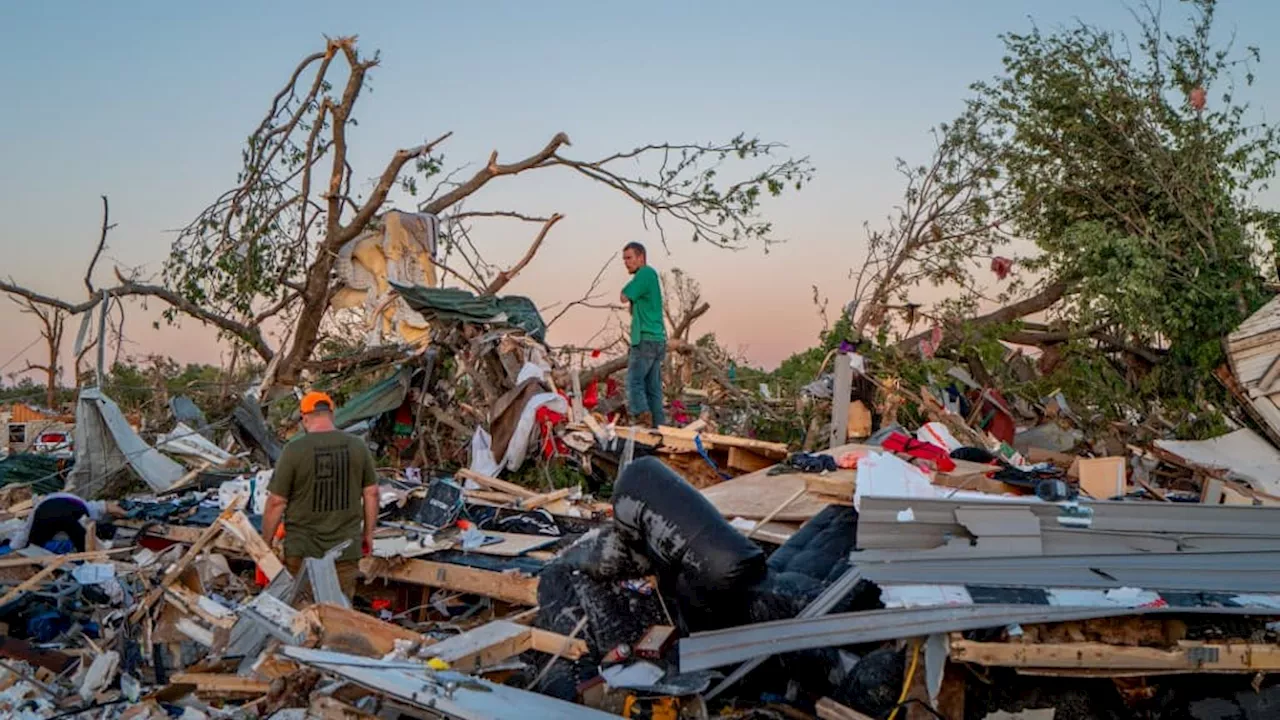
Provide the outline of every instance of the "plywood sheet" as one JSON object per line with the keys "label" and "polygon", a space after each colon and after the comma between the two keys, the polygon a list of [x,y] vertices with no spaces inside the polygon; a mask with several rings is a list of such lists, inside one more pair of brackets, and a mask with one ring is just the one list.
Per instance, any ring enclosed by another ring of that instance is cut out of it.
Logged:
{"label": "plywood sheet", "polygon": [[[727,518],[741,517],[750,520],[758,520],[766,517],[790,497],[806,486],[806,480],[813,474],[803,473],[786,473],[770,476],[768,468],[705,488],[702,494]],[[830,498],[806,492],[772,518],[774,521],[786,523],[803,523],[832,503]],[[857,449],[871,449],[866,446],[852,444],[833,448],[822,453],[838,457],[845,452]],[[856,482],[856,470],[840,470],[826,477]]]}

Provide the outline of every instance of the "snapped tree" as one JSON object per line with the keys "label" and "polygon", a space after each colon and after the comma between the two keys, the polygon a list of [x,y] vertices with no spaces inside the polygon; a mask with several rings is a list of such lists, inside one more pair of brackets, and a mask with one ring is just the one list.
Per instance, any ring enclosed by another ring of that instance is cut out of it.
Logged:
{"label": "snapped tree", "polygon": [[[247,139],[237,180],[178,235],[163,272],[163,284],[155,285],[117,275],[120,282],[107,296],[148,296],[164,301],[169,322],[185,315],[210,324],[269,364],[272,385],[281,390],[299,383],[304,370],[316,365],[332,296],[342,287],[333,274],[336,252],[375,223],[393,199],[414,203],[413,209],[448,219],[440,268],[474,290],[496,295],[530,262],[561,215],[531,216],[508,210],[466,210],[462,205],[496,179],[559,168],[621,195],[639,206],[642,219],[666,240],[669,232],[687,233],[694,240],[731,248],[772,241],[772,226],[758,215],[761,199],[801,187],[813,174],[807,159],[777,159],[781,146],[741,135],[722,143],[654,143],[592,159],[572,156],[568,135],[558,132],[537,152],[512,162],[500,162],[496,149],[481,167],[467,175],[465,167],[446,173],[440,149],[451,133],[395,152],[378,173],[366,195],[359,192],[362,178],[350,164],[357,105],[380,59],[360,55],[354,37],[327,40],[325,48],[301,60]],[[486,219],[519,220],[540,226],[524,257],[511,268],[497,269],[485,262],[467,224]],[[95,307],[98,298],[74,305],[9,282],[0,285],[1,290],[75,314]]]}

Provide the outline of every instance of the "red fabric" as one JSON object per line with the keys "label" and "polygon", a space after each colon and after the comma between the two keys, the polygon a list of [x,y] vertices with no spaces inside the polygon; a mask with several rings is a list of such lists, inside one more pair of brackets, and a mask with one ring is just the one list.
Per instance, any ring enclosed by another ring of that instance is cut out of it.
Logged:
{"label": "red fabric", "polygon": [[599,398],[598,382],[590,382],[583,392],[583,405],[586,409],[591,410],[598,406]]}
{"label": "red fabric", "polygon": [[593,359],[598,358],[601,356],[601,350],[597,349],[596,349],[591,352],[591,356]]}
{"label": "red fabric", "polygon": [[614,378],[609,378],[606,382],[606,397],[611,397],[616,396],[620,388],[618,383]]}
{"label": "red fabric", "polygon": [[997,256],[992,259],[990,269],[996,275],[999,280],[1004,280],[1011,272],[1013,264],[1013,260],[1008,258]]}
{"label": "red fabric", "polygon": [[568,449],[555,434],[554,427],[564,422],[565,416],[551,410],[545,405],[538,409],[535,415],[535,419],[542,432],[543,441],[542,450],[544,457],[551,458],[558,453],[567,455]]}
{"label": "red fabric", "polygon": [[883,441],[882,446],[886,449],[896,453],[904,453],[912,457],[930,461],[942,472],[948,472],[955,469],[956,465],[944,448],[912,438],[902,433],[893,433]]}

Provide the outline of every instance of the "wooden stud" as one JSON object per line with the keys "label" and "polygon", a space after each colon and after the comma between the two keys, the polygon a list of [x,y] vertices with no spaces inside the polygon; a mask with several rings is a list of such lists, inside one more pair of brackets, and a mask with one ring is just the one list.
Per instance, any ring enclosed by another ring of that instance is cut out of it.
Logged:
{"label": "wooden stud", "polygon": [[843,705],[825,696],[818,701],[815,708],[817,716],[822,720],[873,720],[871,717]]}
{"label": "wooden stud", "polygon": [[745,472],[755,472],[772,466],[776,463],[771,459],[746,448],[729,447],[727,463],[729,468]]}
{"label": "wooden stud", "polygon": [[180,685],[193,685],[198,692],[212,694],[265,695],[270,689],[272,683],[228,674],[202,673],[176,673],[171,678],[171,684]]}
{"label": "wooden stud", "polygon": [[225,529],[238,539],[243,545],[246,551],[258,566],[269,581],[274,579],[284,568],[283,564],[265,539],[261,536],[242,512],[236,512],[220,520]]}
{"label": "wooden stud", "polygon": [[490,490],[509,494],[521,498],[532,498],[538,496],[537,492],[509,482],[477,473],[467,469],[461,469],[456,472],[457,477],[470,480]]}
{"label": "wooden stud", "polygon": [[481,595],[512,603],[530,606],[537,605],[538,578],[526,576],[521,573],[503,573],[417,559],[410,559],[394,565],[378,558],[363,558],[360,562],[360,569],[366,578],[377,578],[446,589],[465,593]]}
{"label": "wooden stud", "polygon": [[1116,646],[1098,642],[1030,644],[1016,643],[990,643],[961,640],[952,642],[951,655],[952,660],[994,666],[1035,668],[1135,670],[1203,672],[1224,671],[1230,672],[1273,671],[1280,670],[1280,646],[1245,642],[1208,643],[1185,641],[1170,649],[1144,647]]}

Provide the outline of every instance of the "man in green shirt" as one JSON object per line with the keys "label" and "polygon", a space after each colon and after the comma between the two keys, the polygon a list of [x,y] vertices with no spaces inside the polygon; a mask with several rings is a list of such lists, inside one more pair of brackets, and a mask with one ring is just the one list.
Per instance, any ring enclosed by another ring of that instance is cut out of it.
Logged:
{"label": "man in green shirt", "polygon": [[658,273],[647,264],[647,254],[644,246],[636,241],[625,246],[623,253],[624,266],[633,277],[623,289],[620,298],[623,303],[630,302],[631,312],[630,348],[627,381],[629,411],[636,424],[646,427],[655,427],[664,423],[662,380],[662,366],[666,351],[666,335],[663,318],[662,295]]}
{"label": "man in green shirt", "polygon": [[284,558],[286,568],[296,577],[304,557],[319,558],[346,540],[350,543],[337,560],[336,565],[340,586],[350,600],[354,595],[359,558],[370,552],[378,515],[379,499],[374,458],[362,440],[337,429],[334,424],[334,403],[326,393],[309,392],[301,400],[302,423],[306,432],[287,443],[275,467],[263,516],[263,536],[271,542],[283,518],[285,527]]}

